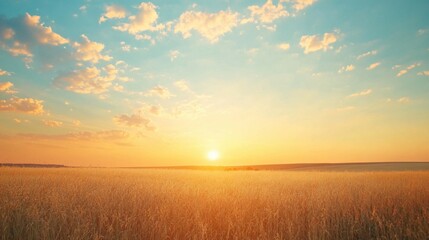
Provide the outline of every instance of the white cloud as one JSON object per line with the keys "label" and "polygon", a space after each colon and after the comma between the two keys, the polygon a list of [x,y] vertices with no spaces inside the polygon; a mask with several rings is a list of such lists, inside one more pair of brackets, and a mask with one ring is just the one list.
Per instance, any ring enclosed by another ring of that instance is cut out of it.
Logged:
{"label": "white cloud", "polygon": [[372,93],[372,89],[368,89],[363,91],[355,93],[354,93],[348,96],[349,97],[357,97],[369,95]]}
{"label": "white cloud", "polygon": [[304,48],[304,53],[307,54],[313,52],[320,51],[318,50],[323,50],[325,51],[331,48],[329,45],[334,43],[338,40],[338,36],[334,33],[325,33],[322,38],[321,36],[317,35],[305,35],[301,37],[300,44],[301,47]]}
{"label": "white cloud", "polygon": [[[294,4],[293,7],[296,11],[300,11],[310,6],[316,2],[316,0],[293,0]],[[282,0],[284,1],[286,0]]]}
{"label": "white cloud", "polygon": [[240,22],[243,24],[249,22],[271,23],[275,20],[280,18],[289,16],[289,14],[281,3],[280,0],[277,5],[273,4],[272,0],[267,0],[267,1],[264,5],[260,6],[256,5],[249,6],[248,8],[251,13],[251,17],[247,19],[244,19]]}
{"label": "white cloud", "polygon": [[369,51],[358,56],[357,55],[357,60],[359,60],[366,57],[374,55],[378,54],[377,53],[377,51],[375,50],[371,50],[373,51]]}
{"label": "white cloud", "polygon": [[350,65],[344,66],[339,69],[338,72],[339,73],[347,72],[352,71],[355,69],[355,66],[351,64]]}
{"label": "white cloud", "polygon": [[372,64],[366,68],[368,70],[372,70],[378,67],[381,63],[380,62],[376,62]]}
{"label": "white cloud", "polygon": [[212,43],[217,42],[221,36],[230,31],[237,26],[238,17],[238,13],[227,11],[222,11],[215,13],[207,13],[201,12],[187,11],[181,15],[177,23],[174,27],[174,32],[182,34],[183,38],[188,38],[192,35],[191,32],[194,31],[198,32],[202,36],[207,39]]}
{"label": "white cloud", "polygon": [[119,6],[115,5],[109,5],[111,6],[106,6],[105,13],[100,17],[99,22],[100,24],[108,19],[118,19],[125,18],[127,13],[126,13],[125,9]]}
{"label": "white cloud", "polygon": [[173,50],[169,52],[169,56],[171,61],[174,61],[181,53],[177,50]]}
{"label": "white cloud", "polygon": [[84,69],[74,71],[60,76],[55,79],[55,83],[60,86],[65,87],[67,90],[83,94],[100,94],[106,92],[112,85],[112,81],[115,80],[117,72],[118,72],[115,66],[110,64],[103,68],[105,74],[101,76],[101,71],[95,67],[88,67]]}
{"label": "white cloud", "polygon": [[138,6],[139,11],[137,15],[129,16],[129,22],[124,24],[113,27],[115,29],[120,31],[127,32],[133,35],[136,35],[141,32],[148,31],[159,31],[164,29],[166,27],[162,24],[157,24],[158,14],[156,11],[157,7],[152,3],[148,2],[148,3],[143,2]]}
{"label": "white cloud", "polygon": [[24,22],[26,26],[28,26],[37,41],[42,44],[54,45],[55,46],[65,44],[69,42],[69,40],[54,32],[53,31],[51,27],[45,27],[43,23],[41,25],[40,20],[40,16],[35,15],[31,17],[31,15],[27,13],[24,17]]}
{"label": "white cloud", "polygon": [[69,40],[54,32],[51,27],[47,26],[40,22],[40,16],[27,14],[25,15],[10,19],[0,16],[0,46],[11,55],[17,57],[22,56],[24,62],[28,68],[33,60],[33,52],[37,52],[43,55],[51,56],[50,51],[53,49],[45,47],[41,48],[42,45],[57,46],[69,43]]}
{"label": "white cloud", "polygon": [[83,41],[79,43],[77,42],[73,43],[73,46],[76,50],[75,56],[78,61],[88,61],[93,63],[97,63],[101,60],[105,61],[109,61],[113,58],[107,55],[104,55],[100,52],[102,52],[104,48],[104,44],[92,41],[86,36],[85,35],[81,35]]}
{"label": "white cloud", "polygon": [[0,100],[0,111],[17,112],[31,114],[42,114],[44,111],[43,101],[35,99],[29,98],[11,98],[7,100]]}
{"label": "white cloud", "polygon": [[415,68],[420,66],[421,64],[419,63],[415,63],[417,64],[413,64],[404,69],[400,70],[397,74],[397,75],[395,76],[400,77],[405,74],[409,72],[407,71],[409,71]]}
{"label": "white cloud", "polygon": [[282,50],[286,50],[285,51],[289,49],[290,48],[290,44],[288,43],[280,43],[282,44],[278,44],[277,47]]}

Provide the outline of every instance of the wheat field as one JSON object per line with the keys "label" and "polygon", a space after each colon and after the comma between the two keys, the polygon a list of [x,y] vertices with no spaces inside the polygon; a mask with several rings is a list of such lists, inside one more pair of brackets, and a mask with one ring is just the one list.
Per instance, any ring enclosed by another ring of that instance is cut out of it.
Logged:
{"label": "wheat field", "polygon": [[242,239],[429,239],[429,172],[300,172],[278,171],[223,171],[167,170],[105,169],[34,169],[0,168],[0,239],[6,240],[21,239]]}

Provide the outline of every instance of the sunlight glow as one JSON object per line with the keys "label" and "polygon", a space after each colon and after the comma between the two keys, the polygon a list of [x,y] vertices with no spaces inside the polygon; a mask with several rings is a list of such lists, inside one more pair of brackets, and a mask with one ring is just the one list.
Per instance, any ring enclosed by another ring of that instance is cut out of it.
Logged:
{"label": "sunlight glow", "polygon": [[207,153],[207,158],[211,161],[215,161],[219,159],[219,152],[216,150],[212,150]]}

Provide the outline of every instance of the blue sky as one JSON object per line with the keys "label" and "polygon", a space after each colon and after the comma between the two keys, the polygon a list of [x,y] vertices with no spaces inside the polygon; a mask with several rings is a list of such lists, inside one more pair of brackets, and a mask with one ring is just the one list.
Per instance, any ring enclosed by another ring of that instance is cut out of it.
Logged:
{"label": "blue sky", "polygon": [[[73,150],[85,145],[90,149],[114,149],[118,157],[106,162],[98,160],[92,164],[107,165],[200,164],[205,152],[215,148],[221,153],[223,164],[237,164],[279,162],[356,161],[393,161],[428,160],[429,118],[429,58],[429,1],[363,1],[349,2],[325,0],[291,0],[287,1],[170,1],[149,2],[133,1],[110,2],[98,1],[1,1],[0,6],[0,60],[0,134],[5,147],[27,148],[28,143],[35,144],[33,158],[13,152],[7,152],[8,161],[27,161],[56,162],[51,147]],[[86,163],[95,158],[107,158],[89,151],[85,156],[76,156]],[[63,163],[77,165],[84,163],[68,158]],[[130,160],[123,162],[117,160],[126,157]],[[410,137],[414,143],[408,147]],[[253,150],[240,152],[244,148]]]}

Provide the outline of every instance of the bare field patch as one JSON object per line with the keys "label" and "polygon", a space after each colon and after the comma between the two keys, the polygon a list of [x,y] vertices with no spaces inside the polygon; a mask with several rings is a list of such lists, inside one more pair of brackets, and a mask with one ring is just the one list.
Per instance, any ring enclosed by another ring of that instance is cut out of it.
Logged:
{"label": "bare field patch", "polygon": [[0,168],[0,239],[209,239],[426,239],[429,234],[429,171],[378,172],[305,172],[269,171],[213,171],[179,170],[103,169],[34,169]]}

